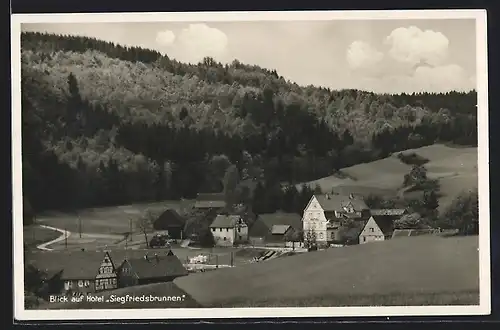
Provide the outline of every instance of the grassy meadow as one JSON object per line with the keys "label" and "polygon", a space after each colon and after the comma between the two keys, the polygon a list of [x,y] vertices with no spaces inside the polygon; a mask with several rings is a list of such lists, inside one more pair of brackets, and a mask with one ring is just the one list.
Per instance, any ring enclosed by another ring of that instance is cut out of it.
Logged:
{"label": "grassy meadow", "polygon": [[134,225],[135,220],[147,209],[159,214],[169,208],[179,210],[185,207],[190,207],[193,201],[165,201],[160,202],[143,204],[135,204],[123,206],[118,206],[86,209],[80,210],[78,215],[74,213],[52,212],[40,215],[37,219],[38,223],[70,231],[75,233],[79,232],[79,223],[78,216],[80,217],[82,232],[88,234],[121,235],[130,232],[130,219]]}
{"label": "grassy meadow", "polygon": [[26,248],[30,249],[35,248],[39,245],[44,243],[55,239],[62,235],[57,231],[36,225],[30,225],[28,226],[23,226],[23,237]]}
{"label": "grassy meadow", "polygon": [[478,237],[438,237],[423,236],[312,252],[277,259],[267,262],[245,265],[239,267],[201,274],[194,274],[177,279],[173,282],[205,307],[247,307],[266,306],[283,307],[306,306],[325,306],[420,305],[479,304],[479,272]]}
{"label": "grassy meadow", "polygon": [[[478,184],[477,155],[477,148],[452,147],[439,144],[407,150],[403,153],[409,153],[414,152],[430,161],[424,165],[428,170],[428,177],[432,179],[438,179],[440,183],[440,210],[444,209],[459,193],[465,189],[477,188]],[[342,169],[341,172],[347,177],[341,178],[335,175],[308,182],[312,186],[319,184],[324,192],[334,190],[340,192],[351,192],[365,195],[370,194],[376,194],[386,196],[397,196],[402,186],[404,175],[410,171],[411,166],[403,163],[397,157],[397,152],[387,158]]]}

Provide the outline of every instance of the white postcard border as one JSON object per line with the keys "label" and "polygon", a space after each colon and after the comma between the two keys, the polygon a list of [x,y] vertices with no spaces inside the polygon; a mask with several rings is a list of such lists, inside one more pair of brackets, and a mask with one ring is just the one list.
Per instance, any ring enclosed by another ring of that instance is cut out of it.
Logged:
{"label": "white postcard border", "polygon": [[[49,14],[15,14],[11,16],[12,102],[12,143],[13,199],[14,318],[21,321],[52,320],[68,321],[72,320],[143,319],[189,319],[289,317],[343,317],[366,316],[424,316],[485,315],[491,313],[490,228],[489,192],[488,102],[486,10],[419,10],[397,11],[329,11],[249,12],[135,13]],[[476,19],[476,43],[478,115],[478,175],[480,227],[479,253],[480,269],[480,304],[476,306],[427,306],[363,307],[247,308],[145,309],[43,310],[24,310],[24,302],[22,196],[21,125],[20,36],[22,23],[134,22],[149,22],[167,21],[171,22],[260,21],[355,20],[376,20],[402,19]]]}

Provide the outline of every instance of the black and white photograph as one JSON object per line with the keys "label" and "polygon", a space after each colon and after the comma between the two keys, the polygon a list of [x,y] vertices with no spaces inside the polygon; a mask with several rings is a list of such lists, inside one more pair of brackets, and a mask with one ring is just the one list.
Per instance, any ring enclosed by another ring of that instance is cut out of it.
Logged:
{"label": "black and white photograph", "polygon": [[15,319],[21,320],[148,319],[442,315],[484,315],[490,312],[490,254],[486,12],[482,10],[424,10],[416,11],[235,12],[12,15],[12,143]]}

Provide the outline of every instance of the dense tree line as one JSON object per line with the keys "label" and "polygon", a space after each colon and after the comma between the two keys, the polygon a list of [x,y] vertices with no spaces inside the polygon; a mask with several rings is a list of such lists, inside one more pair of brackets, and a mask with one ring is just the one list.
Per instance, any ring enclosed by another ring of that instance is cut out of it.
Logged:
{"label": "dense tree line", "polygon": [[225,66],[209,58],[196,65],[183,64],[151,50],[123,46],[88,38],[32,33],[22,33],[22,50],[23,188],[27,199],[35,213],[47,209],[75,208],[165,199],[191,198],[198,192],[217,192],[222,190],[228,168],[235,169],[241,182],[254,182],[255,196],[266,196],[270,203],[263,198],[252,201],[260,212],[268,212],[278,209],[300,213],[307,197],[282,188],[283,183],[291,187],[298,183],[330,175],[340,168],[385,157],[390,153],[442,141],[474,146],[477,132],[475,100],[476,92],[439,94],[383,95],[353,90],[336,91],[314,86],[301,87],[280,77],[276,71],[243,64],[237,61]]}

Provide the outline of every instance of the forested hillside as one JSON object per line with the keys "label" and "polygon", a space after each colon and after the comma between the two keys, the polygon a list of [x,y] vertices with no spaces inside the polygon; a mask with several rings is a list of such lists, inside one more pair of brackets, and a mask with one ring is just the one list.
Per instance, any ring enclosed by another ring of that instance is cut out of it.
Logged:
{"label": "forested hillside", "polygon": [[[217,192],[222,190],[224,181],[231,180],[227,170],[236,169],[238,180],[260,182],[263,187],[274,188],[283,182],[296,183],[329,175],[340,168],[385,157],[392,152],[442,142],[469,145],[477,144],[476,93],[379,95],[355,90],[333,91],[327,88],[298,85],[279,75],[276,71],[234,61],[226,66],[208,58],[196,65],[183,64],[151,50],[125,47],[89,38],[32,33],[22,33],[23,186],[25,197],[37,212],[49,209],[67,209],[165,199],[191,198],[198,192]],[[240,194],[244,200],[249,198],[246,192]]]}

